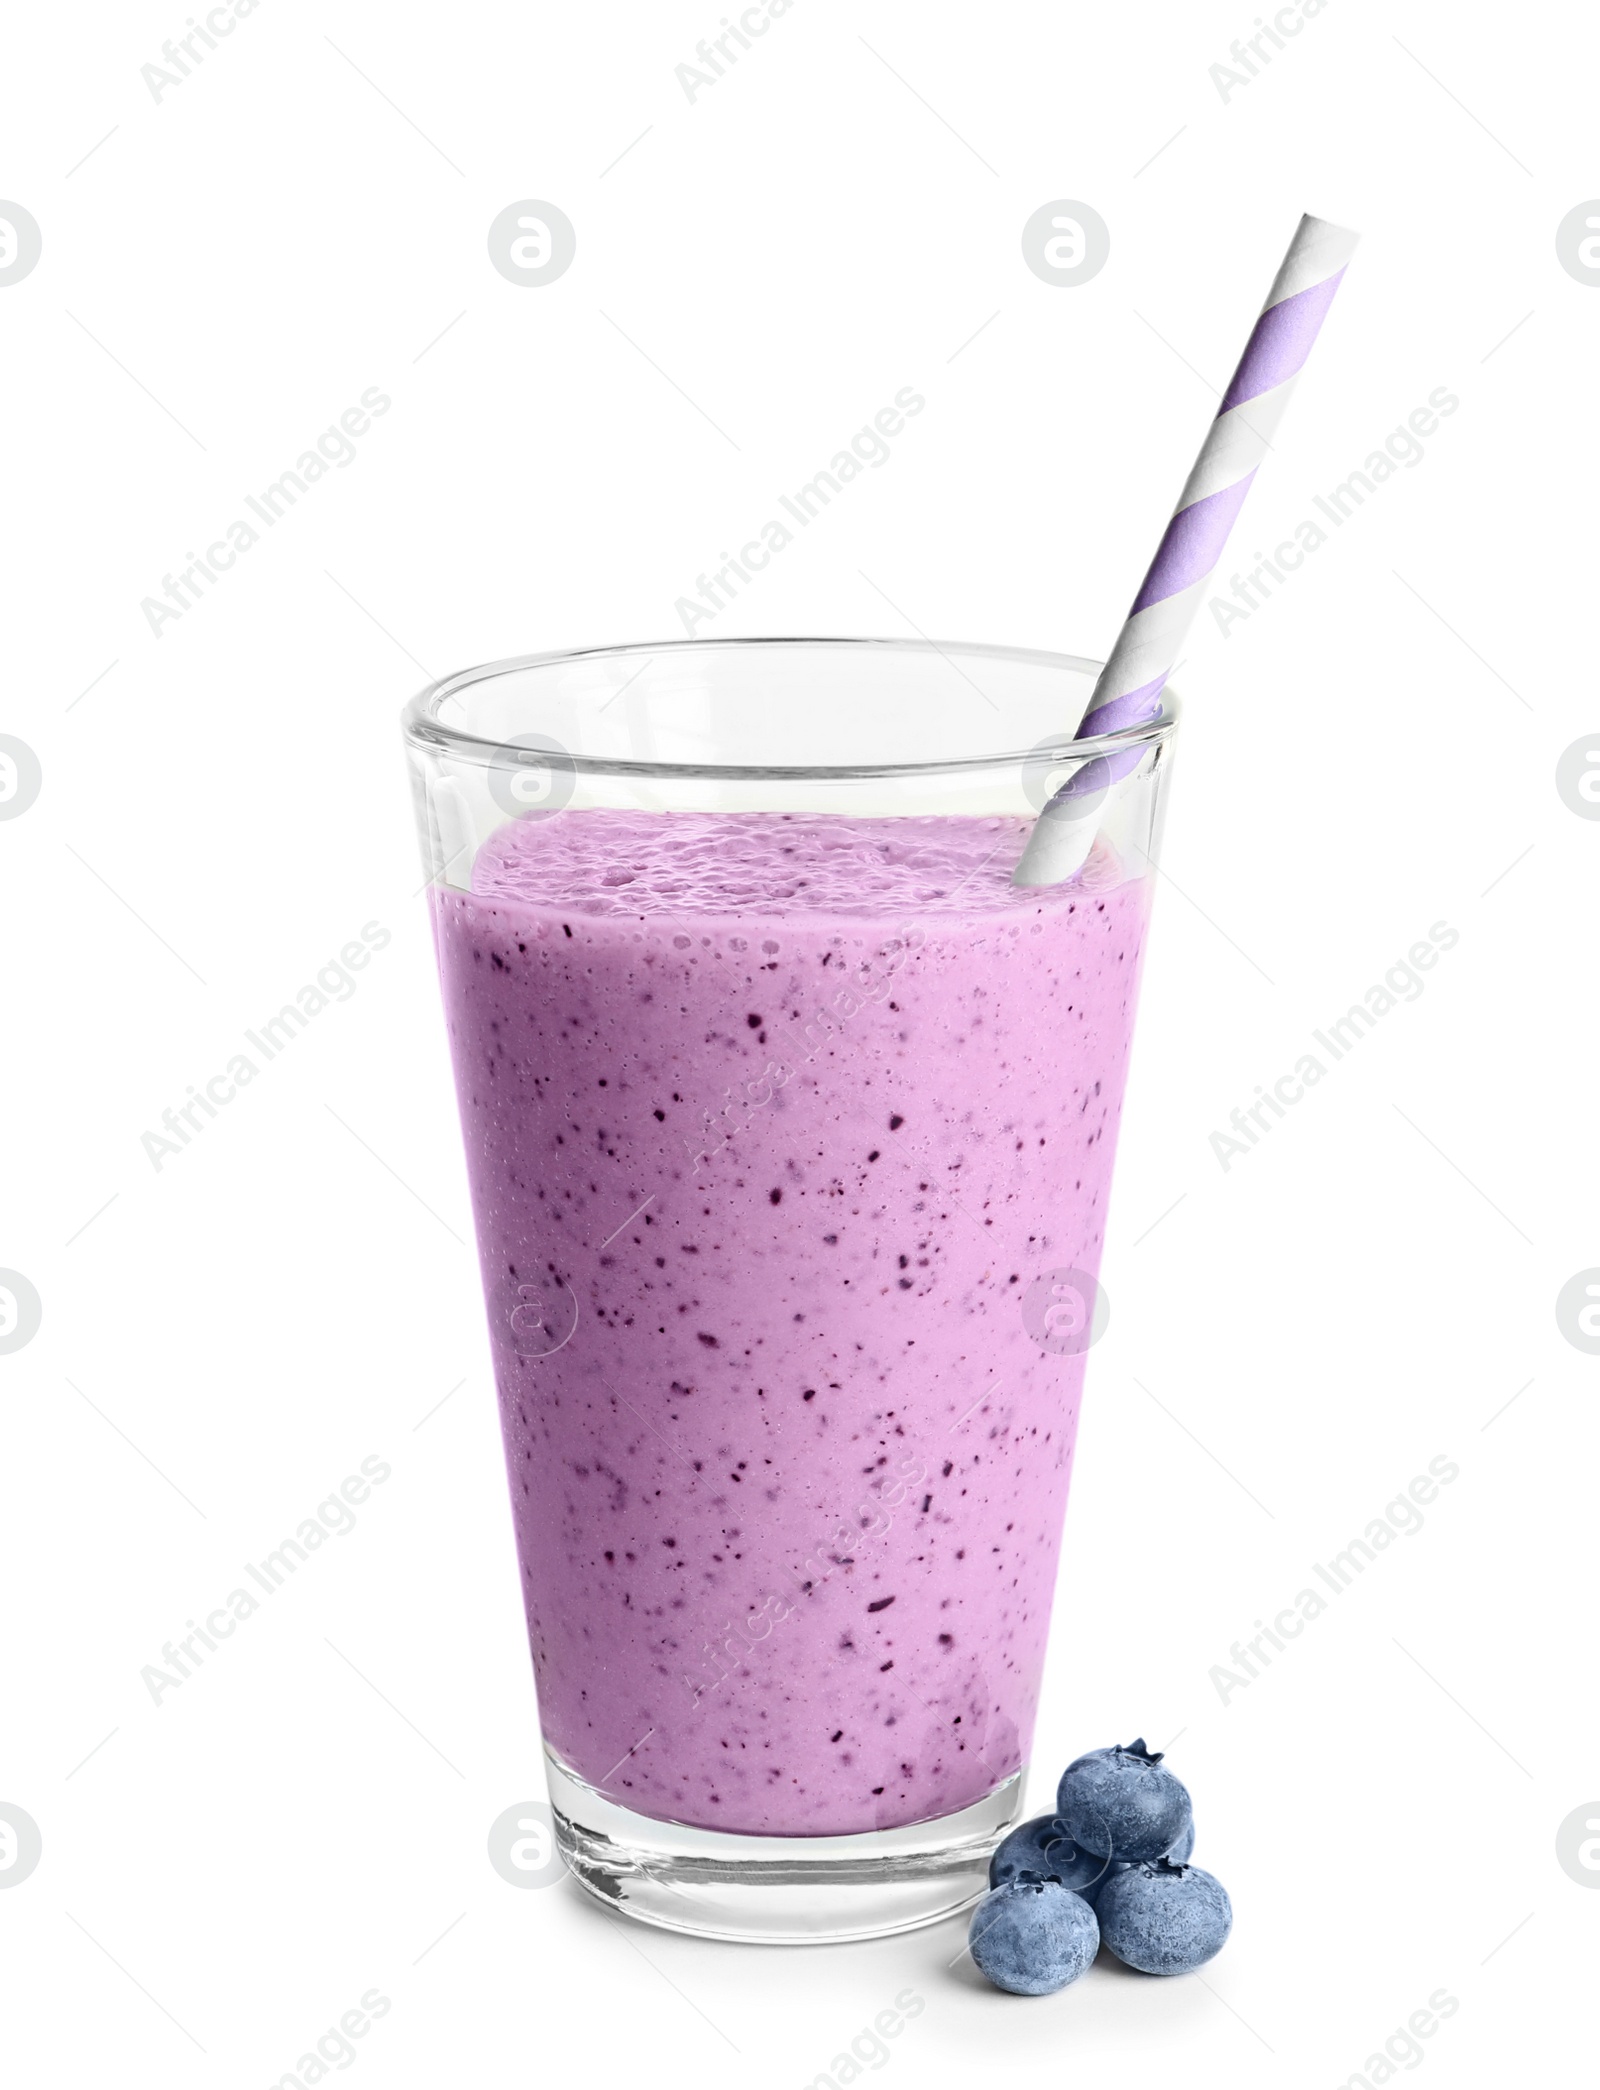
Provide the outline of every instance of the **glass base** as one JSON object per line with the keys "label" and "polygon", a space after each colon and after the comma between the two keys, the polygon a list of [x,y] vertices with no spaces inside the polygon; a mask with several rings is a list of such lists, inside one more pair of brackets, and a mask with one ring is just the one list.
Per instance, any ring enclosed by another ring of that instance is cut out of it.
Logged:
{"label": "glass base", "polygon": [[546,1749],[549,1796],[560,1854],[580,1885],[602,1903],[647,1924],[692,1935],[749,1943],[831,1943],[880,1937],[926,1926],[971,1906],[985,1889],[990,1855],[1020,1813],[1023,1775],[1020,1771],[980,1802],[957,1813],[906,1827],[832,1837],[770,1837],[724,1833],[654,1820],[618,1806],[587,1784]]}

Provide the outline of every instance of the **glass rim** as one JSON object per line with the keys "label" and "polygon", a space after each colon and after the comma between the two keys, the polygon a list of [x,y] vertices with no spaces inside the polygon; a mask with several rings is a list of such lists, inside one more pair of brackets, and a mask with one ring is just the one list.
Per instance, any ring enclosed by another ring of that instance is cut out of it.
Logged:
{"label": "glass rim", "polygon": [[[1091,658],[1038,649],[974,642],[826,635],[764,635],[630,642],[512,656],[462,669],[429,683],[406,703],[400,718],[408,746],[489,766],[507,760],[527,762],[526,746],[463,730],[440,719],[439,710],[449,699],[478,684],[505,675],[598,659],[750,649],[808,647],[873,650],[895,654],[1008,660],[1097,677],[1104,664]],[[727,764],[588,756],[562,751],[560,764],[578,774],[650,778],[680,777],[715,780],[872,779],[1012,768],[1036,760],[1045,742],[1026,748],[937,760],[882,764],[752,763]],[[1112,732],[1075,740],[1064,723],[1060,742],[1085,760],[1161,744],[1175,731],[1183,709],[1170,683],[1161,691],[1160,708],[1153,718]]]}

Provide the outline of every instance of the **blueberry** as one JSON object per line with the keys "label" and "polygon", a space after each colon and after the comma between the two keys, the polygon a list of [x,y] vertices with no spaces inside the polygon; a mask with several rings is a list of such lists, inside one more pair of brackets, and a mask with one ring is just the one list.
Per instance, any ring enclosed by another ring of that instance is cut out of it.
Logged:
{"label": "blueberry", "polygon": [[1183,1832],[1165,1854],[1169,1861],[1176,1864],[1188,1862],[1193,1852],[1195,1840],[1194,1822],[1191,1816]]}
{"label": "blueberry", "polygon": [[1202,1869],[1161,1859],[1152,1864],[1138,1862],[1105,1883],[1096,1908],[1107,1946],[1124,1964],[1147,1973],[1166,1976],[1188,1973],[1208,1962],[1223,1947],[1232,1927],[1232,1910],[1227,1892],[1213,1876]]}
{"label": "blueberry", "polygon": [[989,1882],[991,1889],[1009,1883],[1025,1872],[1054,1880],[1091,1900],[1107,1871],[1107,1860],[1082,1851],[1070,1838],[1058,1818],[1046,1814],[1019,1825],[999,1844],[990,1863]]}
{"label": "blueberry", "polygon": [[996,1849],[991,1860],[988,1881],[990,1889],[1009,1883],[1025,1870],[1042,1877],[1052,1875],[1056,1868],[1046,1860],[1049,1847],[1063,1839],[1065,1832],[1057,1819],[1050,1815],[1042,1815],[1020,1824],[1007,1835]]}
{"label": "blueberry", "polygon": [[1172,1773],[1162,1768],[1160,1752],[1149,1752],[1141,1738],[1131,1744],[1092,1751],[1071,1763],[1060,1781],[1057,1812],[1069,1836],[1079,1847],[1131,1862],[1154,1860],[1173,1848],[1192,1820],[1188,1791]]}
{"label": "blueberry", "polygon": [[1056,1992],[1081,1976],[1093,1962],[1099,1945],[1099,1928],[1094,1911],[1085,1900],[1055,1880],[1026,1873],[988,1892],[974,1909],[968,1941],[974,1962],[993,1985],[1013,1994],[1040,1995]]}

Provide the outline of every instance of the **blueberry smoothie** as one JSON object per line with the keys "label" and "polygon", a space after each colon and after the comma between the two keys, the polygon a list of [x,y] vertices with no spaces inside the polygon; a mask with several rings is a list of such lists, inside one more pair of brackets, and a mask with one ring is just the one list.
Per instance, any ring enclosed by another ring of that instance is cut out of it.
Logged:
{"label": "blueberry smoothie", "polygon": [[1050,1339],[1051,1272],[1097,1272],[1150,894],[1102,850],[1069,887],[1012,887],[1028,823],[1013,817],[567,811],[502,826],[477,853],[469,891],[434,890],[437,942],[488,1308],[530,1642],[546,1743],[579,1778],[639,1814],[716,1830],[791,1837],[872,1831],[939,1818],[982,1800],[1025,1762],[1034,1720],[1081,1389],[1083,1348]]}

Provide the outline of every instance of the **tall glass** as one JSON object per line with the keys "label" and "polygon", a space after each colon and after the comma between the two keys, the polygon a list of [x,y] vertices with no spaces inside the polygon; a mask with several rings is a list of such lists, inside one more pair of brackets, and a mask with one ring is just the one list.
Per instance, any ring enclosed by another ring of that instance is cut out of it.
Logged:
{"label": "tall glass", "polygon": [[511,660],[448,677],[413,700],[404,719],[471,1185],[552,1806],[563,1857],[584,1887],[645,1922],[728,1938],[817,1941],[876,1935],[936,1920],[977,1896],[992,1847],[1015,1818],[1034,1723],[1086,1351],[1099,1327],[1096,1283],[1175,713],[1072,750],[1118,758],[1089,861],[1066,885],[1017,889],[1009,877],[1093,683],[1095,662],[1014,649],[876,641],[774,640],[640,646]]}

